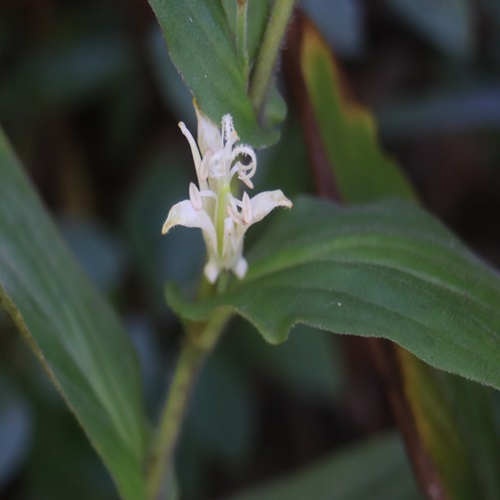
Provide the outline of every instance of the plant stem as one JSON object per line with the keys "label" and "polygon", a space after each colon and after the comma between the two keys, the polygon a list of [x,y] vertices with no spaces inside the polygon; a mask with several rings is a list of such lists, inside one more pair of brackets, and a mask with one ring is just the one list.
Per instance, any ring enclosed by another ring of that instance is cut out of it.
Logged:
{"label": "plant stem", "polygon": [[189,397],[197,375],[207,355],[214,347],[231,315],[231,311],[224,307],[216,310],[209,320],[203,323],[189,323],[185,338],[183,342],[167,398],[161,415],[156,438],[146,473],[148,499],[153,500],[160,497],[164,480],[171,467],[175,449],[179,436]]}
{"label": "plant stem", "polygon": [[255,66],[250,83],[249,95],[254,107],[255,111],[260,114],[272,75],[274,66],[276,62],[281,44],[294,6],[294,0],[275,0],[272,9],[269,21],[266,28],[262,42],[260,46]]}
{"label": "plant stem", "polygon": [[248,0],[237,0],[236,36],[236,42],[238,57],[243,65],[245,77],[248,77],[248,67],[247,36],[247,20]]}

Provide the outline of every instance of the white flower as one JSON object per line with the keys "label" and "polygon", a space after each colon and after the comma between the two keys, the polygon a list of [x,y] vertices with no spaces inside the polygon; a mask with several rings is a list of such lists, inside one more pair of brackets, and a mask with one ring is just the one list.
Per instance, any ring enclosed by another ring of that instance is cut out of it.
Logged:
{"label": "white flower", "polygon": [[293,204],[284,195],[281,190],[262,192],[251,198],[245,191],[239,200],[231,190],[231,181],[235,176],[248,188],[253,189],[252,178],[256,170],[256,154],[249,145],[237,144],[239,137],[234,129],[232,117],[227,113],[222,119],[222,133],[195,105],[198,121],[198,146],[183,122],[179,123],[179,127],[189,142],[196,170],[198,186],[191,182],[189,189],[189,199],[175,204],[170,210],[162,229],[162,234],[166,234],[172,227],[179,225],[201,228],[207,251],[208,259],[203,272],[210,283],[215,283],[222,270],[231,270],[240,280],[245,276],[248,266],[247,262],[242,255],[244,235],[248,227],[264,218],[270,211],[279,206],[291,208]]}

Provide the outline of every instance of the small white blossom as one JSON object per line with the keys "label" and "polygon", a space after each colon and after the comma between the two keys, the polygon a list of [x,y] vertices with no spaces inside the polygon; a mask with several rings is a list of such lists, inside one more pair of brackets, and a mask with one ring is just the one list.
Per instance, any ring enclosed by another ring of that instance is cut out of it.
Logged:
{"label": "small white blossom", "polygon": [[279,206],[291,208],[293,203],[286,198],[281,190],[262,192],[251,198],[245,191],[239,200],[231,190],[231,180],[236,176],[249,190],[254,187],[251,180],[256,170],[256,154],[250,146],[238,143],[239,138],[234,128],[232,117],[227,113],[222,119],[222,133],[195,105],[198,119],[198,146],[183,122],[179,123],[179,127],[189,142],[196,170],[198,186],[191,182],[189,189],[189,199],[178,203],[171,208],[162,229],[162,234],[166,234],[172,227],[179,225],[201,228],[207,251],[208,259],[203,272],[210,283],[215,283],[222,270],[231,270],[241,280],[247,272],[248,264],[242,254],[244,236],[248,227],[264,218],[270,211]]}

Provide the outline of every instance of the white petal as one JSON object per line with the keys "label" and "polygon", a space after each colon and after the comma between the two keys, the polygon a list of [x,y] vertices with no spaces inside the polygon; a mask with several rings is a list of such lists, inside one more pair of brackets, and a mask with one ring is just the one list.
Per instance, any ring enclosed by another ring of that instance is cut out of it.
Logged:
{"label": "white petal", "polygon": [[192,205],[195,210],[199,210],[203,208],[203,204],[202,197],[199,190],[198,189],[195,184],[191,182],[189,186],[189,195],[190,201]]}
{"label": "white petal", "polygon": [[251,198],[251,203],[253,215],[252,220],[252,224],[260,221],[270,212],[275,208],[280,207],[292,208],[293,204],[288,198],[287,199],[281,190],[272,191],[262,192]]}
{"label": "white petal", "polygon": [[193,207],[191,201],[186,200],[178,203],[171,208],[162,229],[162,234],[166,234],[170,229],[178,225],[180,225],[191,228],[199,228],[202,230],[205,241],[208,247],[208,254],[217,252],[217,240],[215,228],[211,219],[207,213],[203,209],[197,210]]}
{"label": "white petal", "polygon": [[243,279],[245,276],[248,269],[248,264],[245,258],[244,257],[240,257],[236,264],[232,269],[235,274],[239,279]]}
{"label": "white petal", "polygon": [[199,109],[195,101],[195,107],[198,123],[198,143],[202,156],[205,156],[208,150],[212,150],[213,153],[216,153],[222,149],[222,137],[218,127]]}
{"label": "white petal", "polygon": [[244,224],[248,225],[252,223],[253,221],[253,212],[251,200],[246,192],[244,192],[242,199],[242,205],[241,214]]}
{"label": "white petal", "polygon": [[193,158],[195,165],[195,167],[197,174],[200,169],[201,165],[201,156],[195,141],[192,135],[183,122],[179,122],[178,125],[181,130],[183,134],[187,139],[189,143]]}
{"label": "white petal", "polygon": [[215,283],[221,270],[215,261],[210,259],[207,263],[204,268],[204,272],[205,276],[210,283],[213,284]]}

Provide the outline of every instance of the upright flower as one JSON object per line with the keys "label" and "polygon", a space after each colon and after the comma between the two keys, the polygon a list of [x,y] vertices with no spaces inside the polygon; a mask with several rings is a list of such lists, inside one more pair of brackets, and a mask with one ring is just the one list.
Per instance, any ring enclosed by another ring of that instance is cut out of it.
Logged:
{"label": "upright flower", "polygon": [[251,190],[254,186],[251,179],[255,173],[257,164],[255,152],[249,145],[238,144],[239,138],[234,128],[232,117],[228,113],[222,117],[222,133],[195,105],[198,121],[198,145],[184,124],[180,122],[179,127],[189,142],[196,170],[198,186],[191,182],[189,189],[189,198],[174,205],[170,210],[162,229],[162,234],[166,234],[172,227],[179,225],[201,228],[207,251],[208,259],[203,272],[210,283],[215,283],[222,270],[231,270],[240,280],[245,276],[248,266],[246,259],[242,256],[244,235],[248,227],[264,218],[270,211],[279,206],[291,208],[293,203],[286,198],[281,190],[262,192],[251,198],[245,190],[240,200],[230,186],[234,176]]}

